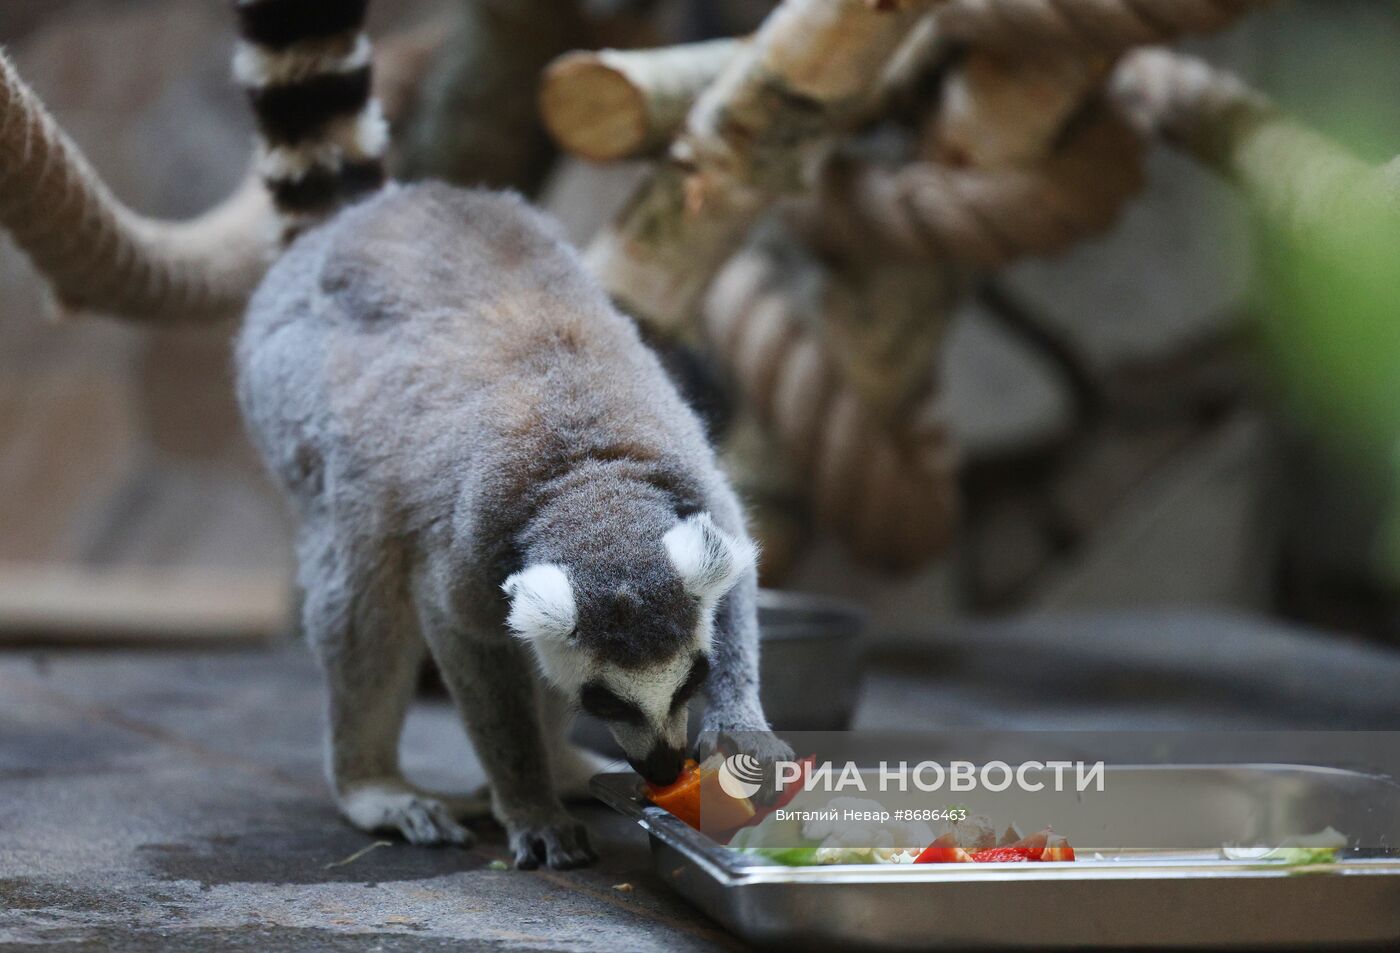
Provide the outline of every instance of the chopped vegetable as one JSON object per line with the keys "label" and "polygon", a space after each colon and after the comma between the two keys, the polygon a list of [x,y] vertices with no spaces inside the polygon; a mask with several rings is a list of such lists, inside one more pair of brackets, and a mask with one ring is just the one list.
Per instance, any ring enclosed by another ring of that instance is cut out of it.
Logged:
{"label": "chopped vegetable", "polygon": [[821,864],[879,863],[912,863],[919,853],[920,845],[927,844],[934,834],[928,823],[921,820],[902,819],[886,812],[879,802],[863,798],[839,797],[830,800],[821,815],[802,822],[802,835],[807,840],[821,843],[817,853],[817,862]]}
{"label": "chopped vegetable", "polygon": [[666,810],[692,827],[699,827],[699,812],[700,808],[699,789],[701,777],[695,760],[687,760],[684,765],[681,774],[673,784],[663,787],[647,784],[646,789],[648,799],[654,804]]}
{"label": "chopped vegetable", "polygon": [[[932,831],[923,821],[874,820],[864,823],[837,824],[828,818],[800,818],[790,813],[784,817],[770,811],[757,823],[739,830],[728,843],[730,847],[773,863],[788,866],[859,864],[911,864],[919,852],[918,844],[925,843],[932,837]],[[855,798],[837,798],[827,806],[836,810],[879,810],[879,803]]]}
{"label": "chopped vegetable", "polygon": [[1278,849],[1269,855],[1269,860],[1278,860],[1289,866],[1307,866],[1336,863],[1337,857],[1337,848],[1329,847],[1291,847]]}
{"label": "chopped vegetable", "polygon": [[971,852],[970,857],[973,862],[984,863],[1028,862],[1036,859],[1028,848],[1022,847],[1006,846],[985,849]]}
{"label": "chopped vegetable", "polygon": [[1225,859],[1280,863],[1290,866],[1306,866],[1335,863],[1338,850],[1347,846],[1348,841],[1346,836],[1330,826],[1313,834],[1288,837],[1277,847],[1243,847],[1227,846],[1221,849]]}
{"label": "chopped vegetable", "polygon": [[760,847],[743,848],[744,852],[762,857],[776,864],[795,867],[812,866],[818,865],[817,853],[818,847],[809,846],[805,847],[774,848]]}
{"label": "chopped vegetable", "polygon": [[868,864],[897,865],[914,863],[919,852],[917,848],[904,848],[884,847],[878,848],[842,846],[816,848],[815,863],[819,865]]}
{"label": "chopped vegetable", "polygon": [[956,835],[950,832],[937,838],[915,858],[915,864],[945,863],[961,863],[972,862],[972,856],[957,843]]}
{"label": "chopped vegetable", "polygon": [[989,849],[999,845],[995,829],[989,818],[983,815],[972,815],[955,822],[955,828],[959,844],[969,851]]}
{"label": "chopped vegetable", "polygon": [[761,807],[754,805],[750,799],[737,799],[727,796],[717,783],[717,773],[723,758],[714,755],[704,766],[692,760],[687,761],[678,780],[665,788],[647,785],[648,800],[673,814],[693,827],[700,829],[700,819],[703,812],[706,832],[721,833],[741,827],[756,825],[778,810],[787,807],[804,789],[805,783],[815,763],[815,756],[809,755],[799,761],[803,772],[798,779],[786,785],[771,804]]}
{"label": "chopped vegetable", "polygon": [[646,789],[649,800],[666,810],[693,828],[700,829],[703,817],[705,831],[718,833],[731,831],[748,823],[755,815],[753,804],[748,798],[734,798],[724,792],[719,783],[718,770],[724,759],[716,757],[701,765],[692,760],[687,761],[678,780],[665,788],[648,784]]}
{"label": "chopped vegetable", "polygon": [[[791,802],[805,787],[803,782],[815,763],[812,756],[802,759],[803,775],[784,789],[770,806],[757,810],[749,798],[734,798],[724,792],[718,781],[723,757],[717,754],[702,764],[687,760],[678,779],[669,786],[646,785],[647,798],[693,828],[705,830],[734,849],[785,866],[854,864],[1074,862],[1076,854],[1065,838],[1048,829],[1023,837],[1014,825],[1007,827],[999,840],[989,819],[981,816],[964,817],[949,831],[935,838],[926,822],[892,817],[879,803],[855,798],[834,798],[826,807],[831,816],[812,817],[799,821],[792,811],[780,821],[776,812]],[[870,823],[833,824],[838,811],[841,817],[870,815]]]}
{"label": "chopped vegetable", "polygon": [[1075,852],[1063,836],[1051,834],[1047,844],[1040,857],[1041,862],[1071,862],[1076,860]]}
{"label": "chopped vegetable", "polygon": [[821,844],[820,839],[812,840],[804,837],[801,823],[798,819],[789,817],[781,820],[772,812],[762,818],[759,823],[742,828],[730,839],[729,846],[744,853],[760,857],[772,863],[788,866],[811,866],[817,864],[816,850]]}
{"label": "chopped vegetable", "polygon": [[1048,829],[1024,838],[1014,843],[991,848],[969,851],[959,846],[956,834],[951,832],[936,839],[916,859],[915,863],[952,863],[1067,862],[1076,860],[1074,851],[1065,838]]}

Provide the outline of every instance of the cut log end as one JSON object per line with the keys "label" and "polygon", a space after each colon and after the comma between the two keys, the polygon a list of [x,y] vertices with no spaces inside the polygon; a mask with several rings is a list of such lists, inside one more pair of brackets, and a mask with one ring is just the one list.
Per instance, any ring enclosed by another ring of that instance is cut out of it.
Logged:
{"label": "cut log end", "polygon": [[594,161],[613,161],[645,150],[650,134],[646,96],[625,74],[588,52],[565,55],[546,70],[541,86],[540,109],[545,127],[561,148],[582,158]]}

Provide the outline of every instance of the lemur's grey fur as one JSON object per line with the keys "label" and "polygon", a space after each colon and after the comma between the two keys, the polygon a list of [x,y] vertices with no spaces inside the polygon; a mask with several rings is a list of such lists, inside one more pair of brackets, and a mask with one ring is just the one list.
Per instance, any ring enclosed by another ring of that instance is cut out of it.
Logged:
{"label": "lemur's grey fur", "polygon": [[[563,867],[586,859],[587,849],[556,797],[546,746],[560,753],[564,719],[540,726],[534,660],[506,625],[514,606],[500,587],[530,567],[561,566],[575,603],[573,630],[547,634],[516,626],[538,653],[558,649],[581,671],[549,671],[559,689],[576,692],[596,678],[651,716],[644,697],[659,690],[668,704],[705,640],[703,612],[715,612],[705,728],[713,731],[766,730],[758,695],[753,562],[723,551],[726,540],[745,539],[740,506],[717,468],[700,426],[629,322],[616,313],[550,224],[515,198],[430,184],[390,189],[304,236],[275,265],[251,304],[237,349],[241,406],[262,454],[293,500],[300,518],[298,550],[306,632],[325,665],[330,690],[331,774],[343,810],[365,828],[397,827],[413,840],[464,842],[468,837],[440,805],[410,790],[397,771],[397,739],[425,648],[440,665],[490,777],[495,813],[511,832],[522,865],[542,846],[550,863]],[[619,727],[619,738],[634,763],[663,782],[680,766],[684,714],[678,734],[653,720]],[[700,553],[688,581],[663,540],[697,513],[714,520],[695,537],[720,552]],[[713,578],[728,561],[737,579]]]}
{"label": "lemur's grey fur", "polygon": [[389,187],[303,234],[274,265],[251,303],[237,346],[239,398],[251,435],[300,517],[297,544],[305,632],[324,665],[329,691],[329,769],[338,803],[349,820],[367,830],[394,829],[416,843],[470,843],[452,804],[410,788],[398,770],[397,741],[425,654],[439,665],[489,777],[492,810],[507,830],[518,866],[574,867],[593,858],[584,833],[560,804],[592,766],[563,739],[576,703],[604,717],[635,768],[658,783],[675,778],[685,753],[685,698],[699,687],[709,698],[704,728],[767,760],[791,754],[768,730],[759,700],[754,566],[739,504],[718,468],[701,427],[629,320],[617,313],[552,224],[517,197],[426,184]]}

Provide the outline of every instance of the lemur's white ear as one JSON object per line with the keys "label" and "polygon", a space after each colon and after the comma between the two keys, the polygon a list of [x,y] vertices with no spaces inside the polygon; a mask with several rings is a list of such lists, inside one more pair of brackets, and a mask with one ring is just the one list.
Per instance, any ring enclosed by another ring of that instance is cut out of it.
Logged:
{"label": "lemur's white ear", "polygon": [[698,513],[680,522],[665,534],[663,541],[671,562],[689,593],[702,601],[718,601],[756,561],[756,552],[753,543],[725,532],[715,525],[708,513]]}
{"label": "lemur's white ear", "polygon": [[524,639],[538,639],[543,638],[564,639],[573,632],[577,619],[575,599],[569,579],[561,567],[555,564],[543,563],[530,566],[506,579],[503,588],[512,603],[506,623],[516,635]]}

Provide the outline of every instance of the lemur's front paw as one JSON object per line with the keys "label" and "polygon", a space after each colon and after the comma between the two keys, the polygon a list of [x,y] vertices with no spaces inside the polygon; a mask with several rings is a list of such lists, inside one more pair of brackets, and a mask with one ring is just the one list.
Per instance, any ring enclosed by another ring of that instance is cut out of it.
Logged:
{"label": "lemur's front paw", "polygon": [[794,760],[793,748],[768,729],[712,728],[707,726],[701,733],[696,743],[696,759],[702,761],[718,752],[727,758],[736,754],[745,754],[757,761],[762,770],[762,782],[752,800],[761,805],[771,803],[777,796],[777,776],[776,763]]}
{"label": "lemur's front paw", "polygon": [[517,870],[535,870],[542,862],[552,869],[565,870],[587,866],[597,859],[597,855],[590,845],[586,829],[568,816],[540,823],[507,824],[508,838]]}
{"label": "lemur's front paw", "polygon": [[456,815],[468,812],[455,809],[443,800],[388,786],[372,786],[351,792],[341,798],[341,808],[346,817],[357,827],[368,832],[386,832],[399,834],[410,844],[426,846],[447,845],[470,848],[476,841],[475,834],[459,822]]}

